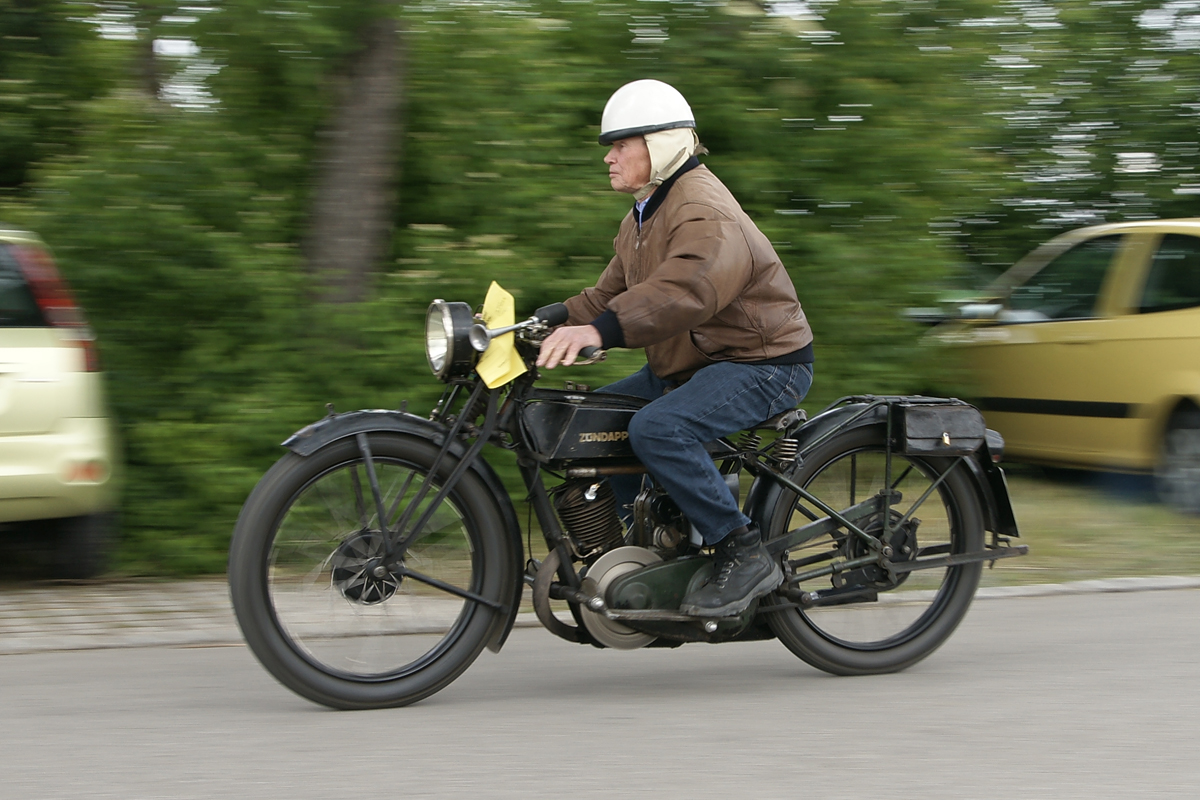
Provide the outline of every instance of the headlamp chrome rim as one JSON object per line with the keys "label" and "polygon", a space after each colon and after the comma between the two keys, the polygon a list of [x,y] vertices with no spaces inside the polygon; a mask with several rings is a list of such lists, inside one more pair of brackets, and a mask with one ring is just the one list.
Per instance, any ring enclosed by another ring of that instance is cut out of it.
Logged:
{"label": "headlamp chrome rim", "polygon": [[426,354],[429,367],[438,379],[444,381],[467,376],[471,372],[478,354],[470,344],[469,335],[474,322],[470,306],[463,302],[449,302],[436,298],[429,306],[426,323]]}

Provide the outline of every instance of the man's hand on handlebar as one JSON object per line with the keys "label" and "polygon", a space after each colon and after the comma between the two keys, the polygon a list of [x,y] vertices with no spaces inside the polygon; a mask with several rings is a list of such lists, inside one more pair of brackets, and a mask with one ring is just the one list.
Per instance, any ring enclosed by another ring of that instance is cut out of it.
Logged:
{"label": "man's hand on handlebar", "polygon": [[592,325],[558,327],[542,342],[536,366],[552,369],[560,365],[569,366],[573,364],[582,349],[590,347],[598,348],[602,346],[602,340],[599,331]]}

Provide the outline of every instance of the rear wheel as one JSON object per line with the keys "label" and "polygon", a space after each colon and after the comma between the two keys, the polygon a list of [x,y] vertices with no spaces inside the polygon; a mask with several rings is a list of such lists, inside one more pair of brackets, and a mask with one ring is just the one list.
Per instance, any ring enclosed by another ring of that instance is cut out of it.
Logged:
{"label": "rear wheel", "polygon": [[104,572],[108,564],[109,549],[116,518],[114,513],[99,513],[55,520],[51,523],[54,539],[55,576],[77,579],[96,578]]}
{"label": "rear wheel", "polygon": [[[307,699],[337,708],[368,708],[404,705],[425,698],[449,684],[472,663],[486,643],[496,611],[481,601],[507,597],[509,587],[502,586],[506,561],[503,518],[483,483],[468,470],[408,547],[398,569],[384,565],[384,540],[365,462],[354,438],[340,440],[305,458],[289,453],[266,474],[245,504],[236,528],[230,554],[229,578],[234,611],[249,645],[264,666],[281,682]],[[417,502],[410,526],[426,509],[452,464],[446,464],[423,499],[415,500],[439,449],[422,439],[388,434],[373,434],[368,438],[382,501],[392,530],[407,507]]]}
{"label": "rear wheel", "polygon": [[1179,411],[1172,415],[1165,433],[1159,463],[1155,472],[1156,491],[1161,501],[1183,512],[1195,514],[1200,513],[1200,411],[1193,408]]}
{"label": "rear wheel", "polygon": [[[797,546],[786,554],[785,572],[790,595],[840,593],[844,604],[799,607],[780,591],[769,602],[786,607],[765,615],[778,638],[799,657],[815,667],[839,675],[883,673],[904,669],[930,654],[946,640],[966,614],[980,578],[981,563],[889,574],[875,564],[809,578],[803,576],[838,562],[867,555],[869,550],[859,537],[841,528]],[[939,558],[956,553],[976,552],[983,548],[983,520],[977,496],[964,467],[950,459],[928,459],[892,453],[889,475],[882,425],[852,429],[830,441],[806,458],[793,479],[827,505],[840,511],[879,495],[887,484],[902,496],[890,508],[886,536],[882,510],[862,526],[866,532],[879,536],[893,549],[892,562]],[[795,494],[784,491],[770,520],[768,539],[827,516]],[[948,468],[950,472],[941,484],[931,488]]]}

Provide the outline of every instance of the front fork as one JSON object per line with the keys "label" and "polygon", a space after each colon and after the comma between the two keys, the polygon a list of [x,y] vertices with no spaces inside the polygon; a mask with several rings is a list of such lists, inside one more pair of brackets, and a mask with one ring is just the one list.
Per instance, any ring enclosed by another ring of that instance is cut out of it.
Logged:
{"label": "front fork", "polygon": [[528,498],[538,518],[548,548],[557,554],[559,563],[558,574],[563,584],[577,590],[581,587],[581,581],[573,566],[571,550],[566,535],[561,526],[543,482],[540,468],[535,460],[527,455],[522,454],[518,459],[518,465],[529,493]]}
{"label": "front fork", "polygon": [[[399,493],[390,511],[385,505],[367,432],[358,432],[355,438],[367,472],[368,482],[384,545],[381,557],[371,572],[375,578],[382,579],[391,574],[408,578],[499,611],[508,611],[504,604],[407,568],[403,562],[406,552],[474,461],[495,430],[497,422],[498,391],[487,392],[485,421],[471,447],[458,462],[414,523],[417,510],[431,491],[444,460],[467,420],[467,414],[462,412],[446,435],[439,452],[420,486],[393,527],[388,522],[399,510],[398,505],[407,493],[407,484]],[[485,390],[484,383],[478,382],[471,394],[463,411],[474,406]]]}

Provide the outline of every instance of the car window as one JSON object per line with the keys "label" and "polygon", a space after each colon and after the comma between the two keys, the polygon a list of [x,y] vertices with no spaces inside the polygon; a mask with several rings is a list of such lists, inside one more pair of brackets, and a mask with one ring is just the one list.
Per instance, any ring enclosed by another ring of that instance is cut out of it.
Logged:
{"label": "car window", "polygon": [[1200,306],[1200,238],[1179,234],[1167,234],[1163,238],[1151,264],[1139,310],[1142,314]]}
{"label": "car window", "polygon": [[0,327],[45,327],[45,321],[37,303],[14,256],[11,245],[0,242]]}
{"label": "car window", "polygon": [[1005,316],[1012,321],[1027,321],[1086,318],[1093,316],[1098,295],[1106,272],[1124,236],[1118,234],[1094,238],[1081,243],[1054,259],[1025,282],[1012,290],[1008,302],[1010,313]]}

